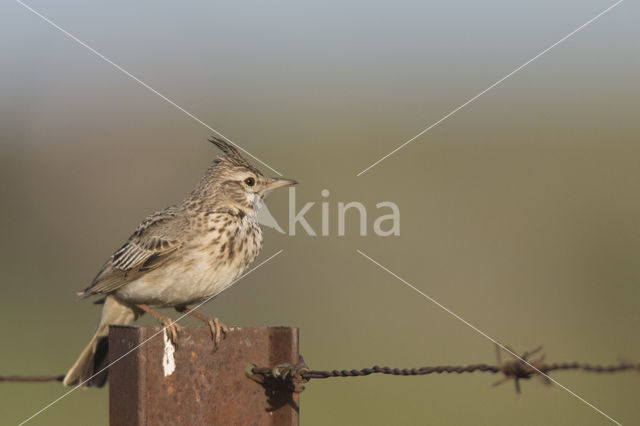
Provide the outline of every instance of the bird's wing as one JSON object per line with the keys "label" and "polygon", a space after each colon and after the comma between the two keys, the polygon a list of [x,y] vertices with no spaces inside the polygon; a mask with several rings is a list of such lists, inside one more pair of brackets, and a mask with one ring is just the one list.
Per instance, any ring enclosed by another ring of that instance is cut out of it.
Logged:
{"label": "bird's wing", "polygon": [[79,295],[86,297],[91,295],[111,293],[131,281],[163,264],[182,244],[179,233],[184,218],[171,207],[148,216],[137,228],[124,245],[111,256],[94,279],[91,285]]}

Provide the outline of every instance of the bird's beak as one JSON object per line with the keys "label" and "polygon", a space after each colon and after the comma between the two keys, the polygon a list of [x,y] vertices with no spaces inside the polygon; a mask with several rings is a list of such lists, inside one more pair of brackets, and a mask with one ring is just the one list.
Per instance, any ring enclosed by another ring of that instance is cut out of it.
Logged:
{"label": "bird's beak", "polygon": [[265,187],[263,192],[265,196],[272,191],[276,189],[296,185],[298,182],[294,180],[282,178],[272,178],[269,183]]}

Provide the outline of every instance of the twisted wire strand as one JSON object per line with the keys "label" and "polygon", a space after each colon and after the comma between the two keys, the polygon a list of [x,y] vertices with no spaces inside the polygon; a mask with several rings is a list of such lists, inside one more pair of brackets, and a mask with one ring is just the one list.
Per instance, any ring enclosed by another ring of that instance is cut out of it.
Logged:
{"label": "twisted wire strand", "polygon": [[36,376],[14,375],[7,376],[0,376],[0,382],[23,382],[28,383],[56,382],[62,382],[64,378],[64,375],[50,376],[43,375],[41,376]]}
{"label": "twisted wire strand", "polygon": [[[301,373],[302,377],[308,380],[311,379],[337,377],[350,377],[367,376],[371,374],[382,374],[400,376],[413,376],[433,374],[451,373],[459,374],[477,372],[485,372],[496,373],[500,371],[498,367],[485,364],[475,364],[464,366],[429,366],[407,369],[408,368],[399,369],[401,368],[382,367],[376,365],[370,368],[343,370],[333,370],[329,371],[319,370],[307,370]],[[267,371],[263,369],[257,368],[253,372],[261,374]]]}

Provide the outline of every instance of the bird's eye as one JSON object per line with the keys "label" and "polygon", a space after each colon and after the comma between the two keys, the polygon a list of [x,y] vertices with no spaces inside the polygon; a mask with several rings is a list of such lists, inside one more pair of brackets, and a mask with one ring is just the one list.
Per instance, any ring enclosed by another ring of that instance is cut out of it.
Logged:
{"label": "bird's eye", "polygon": [[244,183],[249,186],[254,186],[255,182],[255,179],[251,177],[249,177],[244,180]]}

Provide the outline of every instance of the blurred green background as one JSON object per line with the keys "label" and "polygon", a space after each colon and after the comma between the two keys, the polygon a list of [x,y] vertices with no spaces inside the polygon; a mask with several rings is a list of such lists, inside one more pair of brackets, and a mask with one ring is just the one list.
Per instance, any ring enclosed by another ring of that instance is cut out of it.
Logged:
{"label": "blurred green background", "polygon": [[[295,238],[266,228],[262,260],[282,248],[284,253],[201,309],[236,325],[287,325],[300,327],[302,352],[308,365],[315,369],[360,368],[377,364],[401,367],[494,362],[493,344],[355,252],[358,248],[490,335],[522,352],[544,343],[548,360],[605,363],[640,359],[640,261],[640,128],[640,52],[637,1],[624,3],[361,177],[357,173],[613,3],[609,1],[359,2],[97,2],[31,0],[30,5],[299,184],[297,203],[317,202],[306,218],[319,232],[321,189],[330,189],[331,237],[308,237],[300,227]],[[10,0],[0,5],[0,121],[2,141],[0,147],[0,265],[2,273],[0,374],[59,374],[67,370],[91,335],[100,310],[75,296],[146,214],[183,199],[217,153],[206,140],[211,132]],[[464,376],[383,377],[310,382],[301,398],[303,425],[472,424],[608,424],[606,419],[560,388],[525,381],[522,397],[516,398],[512,384],[492,389],[493,376],[480,374]],[[557,380],[623,424],[639,421],[639,374],[598,375],[567,372],[554,374]],[[91,389],[72,393],[29,423],[34,425],[107,424],[108,391]],[[400,237],[359,236],[355,214],[348,219],[346,237],[337,237],[337,202],[359,201],[368,207],[370,232],[379,201],[394,201],[402,211]],[[20,422],[67,391],[59,384],[0,384],[0,409],[3,425]],[[287,224],[287,192],[271,196],[269,209],[282,225]]]}

